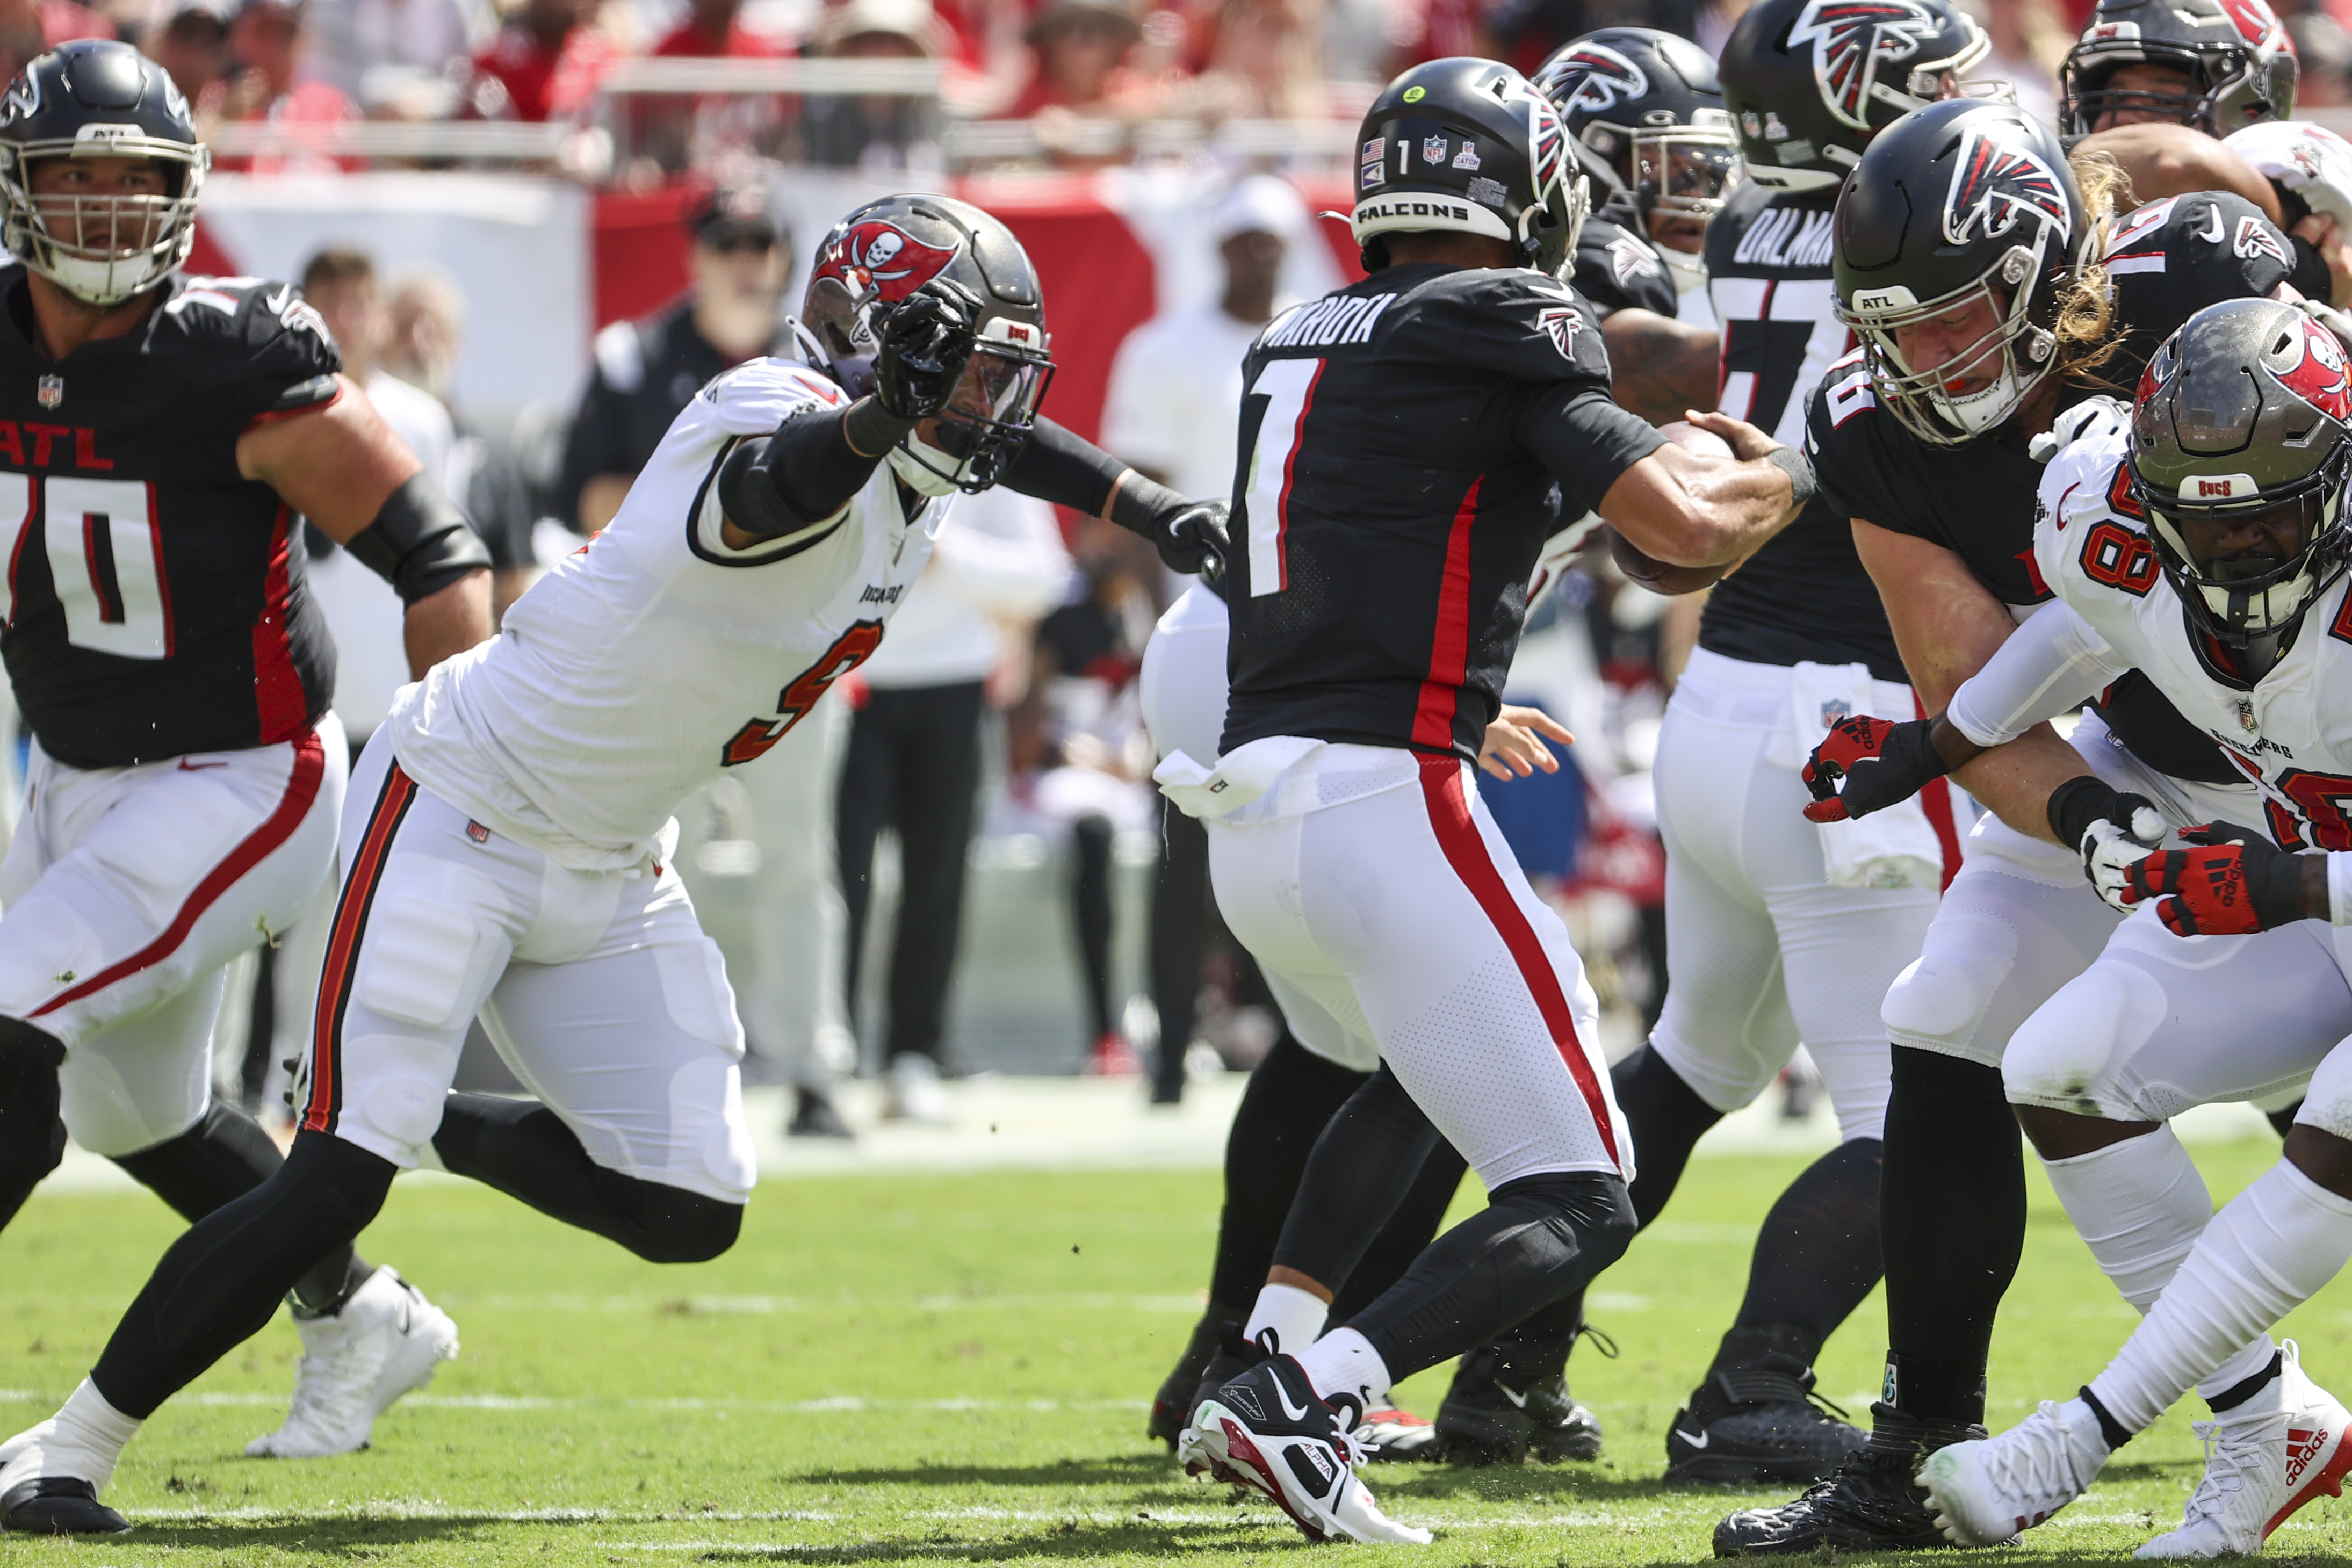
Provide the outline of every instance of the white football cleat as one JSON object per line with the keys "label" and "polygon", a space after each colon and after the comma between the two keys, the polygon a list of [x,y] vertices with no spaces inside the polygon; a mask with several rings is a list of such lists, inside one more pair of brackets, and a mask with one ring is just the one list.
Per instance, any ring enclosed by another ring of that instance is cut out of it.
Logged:
{"label": "white football cleat", "polygon": [[1991,1438],[1949,1445],[1930,1454],[1918,1472],[1932,1514],[1948,1540],[1964,1547],[2002,1544],[2051,1517],[2086,1490],[2110,1453],[2095,1416],[2087,1404],[2077,1398],[2062,1405],[2048,1400],[2017,1427]]}
{"label": "white football cleat", "polygon": [[1386,1519],[1354,1470],[1361,1448],[1341,1422],[1356,1418],[1352,1405],[1344,1417],[1318,1396],[1294,1357],[1276,1354],[1214,1391],[1195,1412],[1192,1425],[1198,1438],[1192,1450],[1221,1479],[1261,1491],[1281,1506],[1310,1540],[1347,1539],[1363,1542],[1428,1544],[1431,1533]]}
{"label": "white football cleat", "polygon": [[279,1430],[249,1442],[245,1452],[256,1458],[314,1458],[353,1452],[367,1448],[373,1420],[399,1397],[429,1383],[440,1361],[455,1358],[458,1351],[457,1324],[389,1267],[379,1267],[334,1315],[296,1321],[304,1343],[289,1416]]}
{"label": "white football cleat", "polygon": [[892,1059],[886,1072],[887,1082],[884,1118],[922,1125],[947,1126],[953,1121],[952,1106],[933,1059],[916,1051],[907,1051]]}
{"label": "white football cleat", "polygon": [[2347,1441],[2352,1413],[2302,1372],[2296,1343],[2288,1340],[2280,1345],[2280,1375],[2253,1397],[2213,1420],[2194,1423],[2193,1430],[2205,1444],[2207,1461],[2201,1481],[2186,1506],[2183,1525],[2144,1544],[2134,1555],[2142,1559],[2200,1559],[2255,1553],[2287,1518],[2320,1495],[2341,1495],[2344,1473],[2352,1467],[2352,1442]]}

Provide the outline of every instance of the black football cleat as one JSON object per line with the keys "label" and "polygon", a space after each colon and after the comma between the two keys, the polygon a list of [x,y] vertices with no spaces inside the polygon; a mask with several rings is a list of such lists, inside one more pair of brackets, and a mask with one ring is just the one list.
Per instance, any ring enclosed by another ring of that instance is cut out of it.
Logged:
{"label": "black football cleat", "polygon": [[[1243,1322],[1235,1322],[1224,1332],[1215,1352],[1202,1373],[1185,1413],[1185,1425],[1174,1448],[1188,1475],[1197,1475],[1211,1468],[1194,1434],[1191,1420],[1215,1391],[1265,1362],[1271,1353],[1263,1345],[1242,1339]],[[1230,1477],[1219,1472],[1214,1479],[1230,1480]]]}
{"label": "black football cleat", "polygon": [[1503,1342],[1484,1346],[1463,1357],[1434,1423],[1447,1461],[1469,1465],[1519,1464],[1531,1458],[1545,1463],[1597,1459],[1602,1451],[1603,1431],[1594,1414],[1570,1396],[1563,1371],[1572,1336],[1540,1342]]}
{"label": "black football cleat", "polygon": [[133,1528],[122,1514],[99,1501],[92,1483],[78,1477],[45,1477],[19,1484],[0,1496],[0,1529],[35,1534],[121,1534]]}
{"label": "black football cleat", "polygon": [[1843,1412],[1814,1394],[1811,1369],[1791,1356],[1767,1355],[1759,1367],[1714,1372],[1676,1415],[1665,1436],[1668,1485],[1804,1485],[1829,1478],[1849,1455],[1867,1443],[1867,1435],[1842,1418]]}
{"label": "black football cleat", "polygon": [[[1202,1392],[1203,1375],[1219,1354],[1220,1346],[1229,1335],[1237,1336],[1244,1321],[1214,1306],[1196,1322],[1182,1354],[1152,1400],[1147,1435],[1174,1449]],[[1221,1383],[1246,1369],[1237,1364]]]}
{"label": "black football cleat", "polygon": [[1834,1473],[1790,1502],[1776,1508],[1739,1511],[1719,1521],[1713,1541],[1716,1556],[1916,1551],[1949,1546],[1915,1476],[1926,1454],[1948,1444],[1983,1437],[1984,1427],[1919,1421],[1882,1404],[1872,1406],[1876,1427],[1864,1446],[1849,1454]]}

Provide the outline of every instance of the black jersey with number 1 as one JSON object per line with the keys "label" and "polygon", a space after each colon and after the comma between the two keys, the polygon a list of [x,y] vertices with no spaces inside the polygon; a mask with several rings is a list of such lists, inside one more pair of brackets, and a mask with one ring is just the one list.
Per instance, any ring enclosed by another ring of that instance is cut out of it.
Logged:
{"label": "black jersey with number 1", "polygon": [[[1917,440],[1883,408],[1858,352],[1833,365],[1809,402],[1806,438],[1823,498],[1845,516],[1937,544],[1958,555],[1983,588],[2017,611],[2052,597],[2035,569],[2032,543],[2042,464],[2032,458],[2028,436],[2008,425],[1960,445],[1937,446]],[[2116,353],[2095,371],[2107,385],[2065,389],[2061,407],[2104,391],[2127,393],[2147,355],[2196,310],[2221,300],[2265,295],[2288,274],[2291,252],[2283,236],[2251,204],[2233,195],[2204,192],[2152,204],[2116,221],[2105,256],[2114,289]],[[2146,764],[2174,777],[2216,784],[2242,781],[2209,737],[2181,716],[2146,677],[2134,671],[2110,689],[2098,706],[2116,737]]]}
{"label": "black jersey with number 1", "polygon": [[1529,578],[1545,539],[1589,512],[1624,471],[1664,443],[1653,427],[1609,401],[1609,366],[1591,306],[1568,287],[1528,268],[1463,269],[1397,264],[1272,322],[1246,356],[1228,576],[1230,699],[1222,751],[1277,735],[1475,756],[1519,640]]}
{"label": "black jersey with number 1", "polygon": [[175,277],[131,334],[84,345],[57,362],[36,347],[26,275],[14,264],[0,268],[0,544],[5,542],[9,604],[0,644],[19,706],[45,753],[71,766],[94,769],[281,742],[303,733],[327,711],[333,684],[333,649],[305,585],[302,529],[275,491],[239,474],[236,444],[257,422],[324,406],[338,395],[340,358],[320,319],[289,285],[247,278]]}
{"label": "black jersey with number 1", "polygon": [[[1846,350],[1851,333],[1835,317],[1832,267],[1832,219],[1836,192],[1792,192],[1749,183],[1738,187],[1709,224],[1706,244],[1711,300],[1722,332],[1721,411],[1757,425],[1792,447],[1803,442],[1805,392]],[[1848,517],[1818,498],[1711,592],[1698,630],[1698,646],[1726,657],[1764,664],[1864,664],[1879,680],[1908,683],[1877,589],[1858,558]]]}

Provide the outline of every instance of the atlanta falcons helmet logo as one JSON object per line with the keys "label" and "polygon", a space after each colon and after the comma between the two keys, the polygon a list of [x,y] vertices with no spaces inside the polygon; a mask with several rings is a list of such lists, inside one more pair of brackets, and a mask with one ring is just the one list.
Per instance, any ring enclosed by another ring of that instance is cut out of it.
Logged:
{"label": "atlanta falcons helmet logo", "polygon": [[1811,43],[1814,78],[1823,102],[1839,121],[1857,131],[1869,130],[1868,109],[1882,65],[1892,67],[1916,55],[1939,31],[1940,22],[1916,0],[1811,0],[1788,36],[1790,48]]}
{"label": "atlanta falcons helmet logo", "polygon": [[1973,129],[1964,132],[1954,177],[1947,193],[1943,219],[1945,236],[1955,245],[2006,235],[2021,218],[2038,217],[2056,231],[2062,245],[2071,238],[2070,202],[2057,174],[2042,158],[2025,148],[2004,143]]}
{"label": "atlanta falcons helmet logo", "polygon": [[1646,96],[1651,89],[1643,68],[1622,53],[1605,45],[1586,44],[1560,54],[1546,66],[1535,84],[1566,115],[1580,112],[1598,115]]}

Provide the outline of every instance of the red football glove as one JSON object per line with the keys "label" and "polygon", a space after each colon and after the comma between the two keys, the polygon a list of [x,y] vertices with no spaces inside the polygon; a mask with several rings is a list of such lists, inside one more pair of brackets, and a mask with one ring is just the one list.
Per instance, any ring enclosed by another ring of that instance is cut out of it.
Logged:
{"label": "red football glove", "polygon": [[2157,851],[2126,867],[2123,901],[2129,904],[2158,897],[2157,915],[2177,936],[2240,935],[2272,929],[2306,917],[2302,907],[2303,858],[2276,849],[2263,833],[2224,821],[2185,829],[2180,836],[2200,848]]}
{"label": "red football glove", "polygon": [[[1930,741],[1930,720],[1921,719],[1899,723],[1866,716],[1851,716],[1831,724],[1828,736],[1814,747],[1801,775],[1814,800],[1803,809],[1806,818],[1825,824],[1857,818],[1899,803],[1949,770]],[[1843,792],[1834,788],[1841,778],[1846,782]]]}

